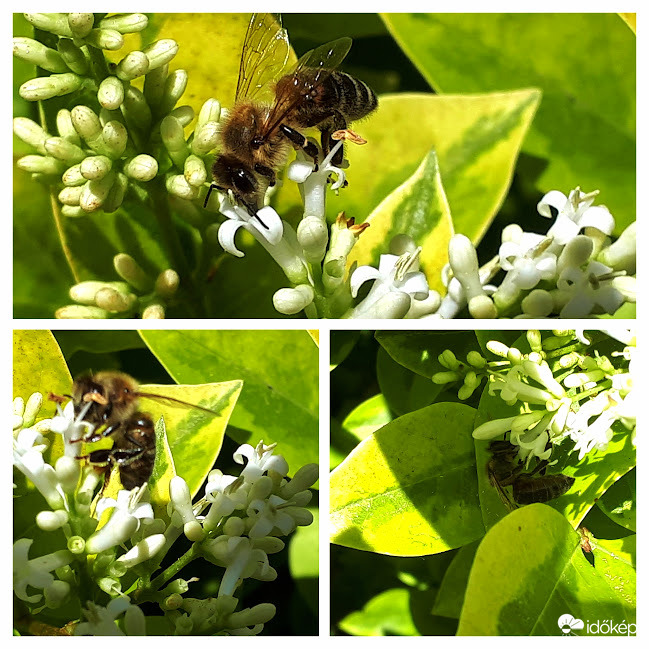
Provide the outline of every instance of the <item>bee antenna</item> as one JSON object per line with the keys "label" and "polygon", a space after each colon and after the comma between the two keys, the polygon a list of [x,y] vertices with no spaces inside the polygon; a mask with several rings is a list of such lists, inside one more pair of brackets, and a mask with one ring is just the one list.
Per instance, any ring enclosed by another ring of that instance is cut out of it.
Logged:
{"label": "bee antenna", "polygon": [[214,189],[218,189],[218,186],[214,183],[211,183],[207,192],[203,207],[206,208],[211,194]]}

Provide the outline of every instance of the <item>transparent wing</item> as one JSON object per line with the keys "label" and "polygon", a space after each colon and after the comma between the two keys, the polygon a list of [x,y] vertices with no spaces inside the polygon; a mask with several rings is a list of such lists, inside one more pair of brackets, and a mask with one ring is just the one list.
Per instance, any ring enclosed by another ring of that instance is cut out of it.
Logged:
{"label": "transparent wing", "polygon": [[272,84],[282,73],[288,59],[290,48],[287,31],[282,28],[280,15],[265,13],[258,14],[254,13],[251,18],[243,44],[238,81],[235,100],[246,98],[262,98],[265,93],[272,97]]}
{"label": "transparent wing", "polygon": [[289,71],[286,76],[291,77],[291,82],[283,84],[281,91],[277,93],[274,103],[265,126],[263,136],[268,136],[280,125],[286,114],[302,102],[308,100],[309,96],[317,86],[321,84],[343,60],[351,48],[352,40],[346,36],[318,47],[308,52],[301,57],[293,70]]}
{"label": "transparent wing", "polygon": [[189,403],[173,397],[157,394],[142,392],[138,391],[137,395],[139,398],[152,400],[160,403],[174,407],[179,407],[193,409],[197,409],[210,414],[215,415],[219,414],[212,410],[196,404]]}

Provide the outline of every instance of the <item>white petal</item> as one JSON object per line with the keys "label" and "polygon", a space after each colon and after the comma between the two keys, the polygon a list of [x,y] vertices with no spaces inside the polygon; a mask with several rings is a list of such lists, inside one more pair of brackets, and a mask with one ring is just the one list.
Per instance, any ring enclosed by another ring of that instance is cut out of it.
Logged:
{"label": "white petal", "polygon": [[236,220],[229,220],[220,225],[218,232],[218,240],[223,249],[235,256],[243,258],[244,254],[236,248],[234,241],[236,232],[240,227],[244,226],[244,222]]}
{"label": "white petal", "polygon": [[582,228],[589,227],[593,227],[608,235],[612,234],[615,224],[614,218],[608,209],[604,206],[595,206],[587,209],[583,214],[579,220],[579,226]]}
{"label": "white petal", "polygon": [[254,457],[255,453],[255,449],[249,444],[242,444],[233,455],[233,459],[240,464],[244,464],[244,458],[250,460]]}
{"label": "white petal", "polygon": [[281,240],[284,232],[283,223],[276,211],[270,206],[265,206],[258,211],[254,218],[250,222],[252,226],[253,224],[266,240],[271,244],[275,245]]}
{"label": "white petal", "polygon": [[507,241],[500,245],[499,251],[500,265],[503,270],[508,271],[513,268],[513,264],[524,252],[519,245],[520,244],[509,241]]}
{"label": "white petal", "polygon": [[356,297],[360,287],[365,281],[378,279],[381,275],[380,271],[371,266],[359,266],[353,273],[350,279],[350,288],[352,297]]}
{"label": "white petal", "polygon": [[382,276],[387,277],[389,273],[393,271],[398,260],[400,256],[389,254],[380,255],[379,266],[378,271]]}
{"label": "white petal", "polygon": [[242,210],[236,206],[232,204],[227,194],[223,194],[220,199],[219,210],[223,215],[230,219],[237,221],[242,220],[246,221],[250,218],[246,211],[245,215],[246,219],[242,213],[241,215]]}
{"label": "white petal", "polygon": [[560,212],[565,205],[568,199],[561,191],[553,190],[543,196],[537,205],[537,209],[540,214],[548,218],[554,217],[549,207],[553,207]]}
{"label": "white petal", "polygon": [[303,183],[313,171],[314,165],[308,162],[296,160],[289,165],[287,171],[287,177],[292,181],[298,183]]}
{"label": "white petal", "polygon": [[429,296],[429,287],[425,275],[421,272],[415,272],[413,273],[408,273],[403,281],[396,284],[397,288],[418,300],[422,300]]}

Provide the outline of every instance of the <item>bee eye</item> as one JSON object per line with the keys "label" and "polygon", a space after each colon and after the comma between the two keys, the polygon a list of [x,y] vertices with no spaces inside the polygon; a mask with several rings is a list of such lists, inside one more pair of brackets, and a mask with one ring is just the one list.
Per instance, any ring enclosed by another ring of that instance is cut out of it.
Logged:
{"label": "bee eye", "polygon": [[244,194],[248,194],[255,191],[255,185],[254,181],[248,173],[244,169],[240,168],[235,171],[232,178],[236,190]]}

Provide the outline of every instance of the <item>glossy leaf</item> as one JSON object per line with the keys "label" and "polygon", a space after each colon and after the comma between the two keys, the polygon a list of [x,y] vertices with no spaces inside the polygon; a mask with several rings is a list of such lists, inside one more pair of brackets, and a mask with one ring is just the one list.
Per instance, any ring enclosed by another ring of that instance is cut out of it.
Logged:
{"label": "glossy leaf", "polygon": [[362,610],[354,612],[345,617],[339,624],[340,628],[348,634],[364,636],[405,635],[419,635],[410,610],[410,594],[407,588],[396,588],[387,590],[371,599]]}
{"label": "glossy leaf", "polygon": [[597,504],[600,509],[610,518],[618,524],[632,531],[636,531],[636,475],[635,468],[608,488],[604,494],[598,499]]}
{"label": "glossy leaf", "polygon": [[451,349],[459,361],[465,362],[467,353],[472,350],[480,351],[475,332],[471,331],[378,331],[375,338],[394,360],[413,372],[429,379],[437,372],[448,370],[438,362],[438,357],[445,349]]}
{"label": "glossy leaf", "polygon": [[636,622],[636,534],[622,539],[598,539],[591,543],[594,557],[594,566],[623,601],[629,622]]}
{"label": "glossy leaf", "polygon": [[146,409],[156,422],[163,416],[166,430],[166,437],[173,460],[173,465],[167,460],[159,467],[160,474],[156,483],[156,488],[162,501],[168,501],[168,484],[173,474],[173,466],[176,473],[185,479],[194,497],[212,468],[221,448],[226,427],[242,390],[242,381],[236,380],[219,383],[183,385],[141,385],[139,389],[143,392],[169,397],[212,410],[216,416],[195,408],[188,408],[168,402],[153,400],[146,400]]}
{"label": "glossy leaf", "polygon": [[457,95],[401,94],[380,96],[378,111],[358,125],[358,131],[369,141],[364,147],[349,147],[348,154],[350,165],[348,172],[349,188],[337,198],[330,196],[328,205],[331,216],[343,209],[358,221],[362,220],[391,193],[411,177],[433,147],[436,153],[444,191],[449,204],[455,231],[464,233],[475,242],[479,240],[496,213],[508,189],[521,143],[532,119],[540,98],[539,91],[532,89],[480,95]]}
{"label": "glossy leaf", "polygon": [[392,415],[383,394],[378,394],[366,400],[357,406],[345,419],[342,425],[345,430],[353,435],[359,441],[361,441],[381,427],[392,421]]}
{"label": "glossy leaf", "polygon": [[612,589],[600,570],[593,568],[583,555],[578,536],[563,516],[547,505],[535,504],[514,511],[487,532],[478,549],[470,575],[457,635],[562,635],[557,620],[568,611],[574,618],[586,620],[610,618],[619,623],[625,621],[627,611],[619,594]]}
{"label": "glossy leaf", "polygon": [[413,556],[438,553],[473,541],[484,533],[479,511],[472,437],[475,410],[465,405],[450,403],[440,403],[400,417],[368,437],[332,472],[330,482],[330,517],[332,542],[348,547],[401,556]]}
{"label": "glossy leaf", "polygon": [[459,618],[463,603],[469,576],[480,541],[476,541],[460,548],[448,567],[436,598],[432,613],[435,615],[452,618]]}
{"label": "glossy leaf", "polygon": [[[383,14],[383,19],[396,40],[435,90],[442,93],[483,92],[532,86],[542,89],[543,101],[522,147],[525,152],[547,162],[536,183],[541,192],[558,189],[565,193],[579,185],[584,191],[601,190],[600,200],[609,207],[616,218],[618,233],[635,219],[635,35],[617,15],[600,13],[402,14]],[[454,215],[456,209],[448,182],[444,179]]]}
{"label": "glossy leaf", "polygon": [[365,230],[347,258],[348,269],[354,264],[378,266],[380,255],[388,251],[386,244],[397,234],[408,234],[422,250],[419,257],[420,266],[429,279],[429,284],[432,289],[443,290],[441,279],[441,270],[448,260],[448,243],[453,233],[453,225],[448,203],[443,188],[436,154],[434,150],[428,153],[412,176],[390,194],[376,207],[365,221],[371,225]]}
{"label": "glossy leaf", "polygon": [[[239,443],[249,442],[254,446],[262,439],[266,444],[279,442],[278,452],[285,457],[293,471],[308,462],[318,462],[318,349],[306,331],[145,331],[141,332],[143,339],[171,376],[179,383],[197,383],[234,380],[243,380],[243,388],[229,424],[238,430],[228,429]],[[170,434],[170,441],[173,452],[174,444]]]}

